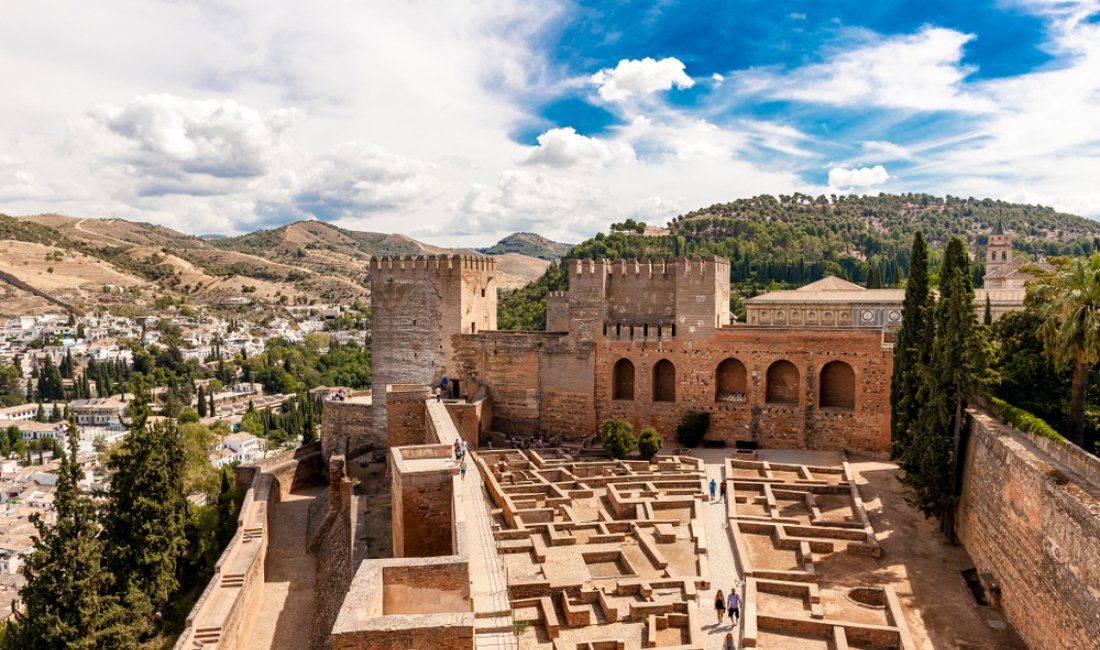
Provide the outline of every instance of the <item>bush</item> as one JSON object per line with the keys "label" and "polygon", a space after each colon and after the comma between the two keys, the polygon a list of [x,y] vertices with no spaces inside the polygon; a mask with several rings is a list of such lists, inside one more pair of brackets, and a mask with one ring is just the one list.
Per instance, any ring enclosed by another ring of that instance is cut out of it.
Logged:
{"label": "bush", "polygon": [[683,415],[677,427],[677,438],[682,445],[686,447],[696,447],[701,441],[709,428],[710,422],[710,416],[709,412],[699,411],[689,411]]}
{"label": "bush", "polygon": [[1011,405],[1003,400],[991,396],[990,400],[996,408],[1004,422],[1022,431],[1028,432],[1061,442],[1067,442],[1065,438],[1052,428],[1047,422],[1025,410]]}
{"label": "bush", "polygon": [[177,421],[181,424],[199,422],[200,417],[196,410],[190,407],[182,410],[177,417]]}
{"label": "bush", "polygon": [[610,458],[615,459],[623,459],[638,448],[638,441],[634,434],[632,425],[617,419],[608,419],[601,422],[600,431],[604,448]]}
{"label": "bush", "polygon": [[648,427],[641,431],[638,440],[637,446],[640,456],[645,459],[651,459],[662,447],[663,441],[656,429]]}

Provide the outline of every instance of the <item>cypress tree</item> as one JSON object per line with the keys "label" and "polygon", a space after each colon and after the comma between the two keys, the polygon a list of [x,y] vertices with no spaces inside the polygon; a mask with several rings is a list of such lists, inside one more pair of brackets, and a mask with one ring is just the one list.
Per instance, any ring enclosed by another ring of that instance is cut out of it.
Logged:
{"label": "cypress tree", "polygon": [[197,412],[201,419],[208,416],[208,406],[204,388],[200,385],[197,395]]}
{"label": "cypress tree", "polygon": [[37,513],[30,517],[37,531],[33,551],[27,556],[23,569],[27,582],[20,592],[24,607],[22,612],[17,612],[4,637],[4,646],[10,650],[33,648],[65,648],[79,650],[93,650],[101,648],[137,648],[136,630],[129,613],[122,608],[117,598],[111,594],[112,577],[101,563],[104,550],[103,540],[99,536],[98,510],[95,501],[80,492],[79,483],[84,474],[76,460],[79,444],[75,421],[70,419],[67,436],[68,453],[62,453],[54,501],[55,524],[47,525]]}
{"label": "cypress tree", "polygon": [[896,458],[902,458],[908,443],[910,427],[918,415],[920,403],[916,397],[921,380],[916,368],[930,359],[931,343],[928,327],[930,319],[931,296],[928,283],[928,250],[922,234],[919,230],[914,236],[910,254],[911,268],[905,292],[902,324],[895,344],[893,372],[891,380],[891,426],[893,453]]}
{"label": "cypress tree", "polygon": [[38,406],[34,420],[37,422],[46,422],[46,416],[44,408],[42,403],[40,402]]}
{"label": "cypress tree", "polygon": [[209,396],[209,412],[211,416],[216,416],[216,408],[214,395],[213,391]]}
{"label": "cypress tree", "polygon": [[108,567],[116,577],[123,600],[136,613],[148,614],[153,607],[162,608],[178,587],[177,562],[186,549],[185,524],[187,520],[187,508],[183,486],[184,444],[176,423],[170,420],[146,426],[150,412],[144,388],[139,381],[135,389],[135,399],[130,408],[132,421],[129,434],[107,463],[112,475],[104,531],[108,541]]}
{"label": "cypress tree", "polygon": [[924,378],[918,396],[921,412],[911,431],[909,445],[902,463],[907,472],[903,480],[911,489],[910,502],[927,516],[940,516],[948,538],[953,539],[953,507],[956,502],[959,449],[965,404],[979,389],[984,362],[980,332],[974,307],[974,293],[964,241],[953,237],[948,245],[941,274],[940,297],[935,307],[931,327],[934,333],[931,362],[917,371]]}
{"label": "cypress tree", "polygon": [[989,296],[987,293],[985,301],[985,305],[983,319],[983,324],[986,326],[991,326],[993,321],[991,306],[991,301]]}

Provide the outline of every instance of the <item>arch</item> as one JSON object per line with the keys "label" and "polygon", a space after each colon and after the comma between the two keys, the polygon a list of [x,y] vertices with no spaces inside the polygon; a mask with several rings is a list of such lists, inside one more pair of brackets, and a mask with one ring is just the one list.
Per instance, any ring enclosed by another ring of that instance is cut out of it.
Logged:
{"label": "arch", "polygon": [[635,372],[635,368],[633,363],[628,359],[624,358],[617,361],[613,368],[613,376],[612,380],[613,392],[613,399],[618,400],[634,400]]}
{"label": "arch", "polygon": [[788,360],[779,360],[769,366],[766,377],[766,403],[771,404],[797,405],[799,401],[799,391],[800,375],[796,366]]}
{"label": "arch", "polygon": [[652,398],[654,402],[675,402],[675,369],[672,363],[666,359],[661,359],[653,366],[653,385]]}
{"label": "arch", "polygon": [[855,409],[855,373],[850,365],[842,361],[830,361],[823,366],[820,374],[819,389],[819,406],[826,408]]}
{"label": "arch", "polygon": [[731,357],[724,360],[719,364],[716,370],[715,381],[716,389],[715,402],[722,402],[745,403],[747,399],[747,370],[743,363],[737,359]]}

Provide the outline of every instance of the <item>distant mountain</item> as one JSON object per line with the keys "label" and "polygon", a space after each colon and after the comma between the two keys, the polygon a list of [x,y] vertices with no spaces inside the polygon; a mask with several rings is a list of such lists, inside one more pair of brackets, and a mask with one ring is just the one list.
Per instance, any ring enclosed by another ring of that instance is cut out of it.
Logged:
{"label": "distant mountain", "polygon": [[493,246],[478,249],[479,252],[492,255],[498,255],[508,253],[515,253],[552,261],[564,257],[574,245],[566,244],[553,241],[535,233],[518,232],[506,237]]}

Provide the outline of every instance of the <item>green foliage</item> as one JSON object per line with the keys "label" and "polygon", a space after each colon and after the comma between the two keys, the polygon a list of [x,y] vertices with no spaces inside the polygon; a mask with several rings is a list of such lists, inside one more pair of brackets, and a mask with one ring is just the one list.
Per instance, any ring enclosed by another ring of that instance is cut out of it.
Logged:
{"label": "green foliage", "polygon": [[1034,305],[1042,321],[1040,332],[1046,352],[1057,362],[1073,365],[1070,406],[1070,440],[1085,449],[1085,426],[1089,367],[1100,362],[1100,252],[1085,258],[1078,258],[1030,288],[1028,300]]}
{"label": "green foliage", "polygon": [[55,524],[49,525],[37,514],[30,516],[37,532],[33,550],[27,557],[22,571],[27,582],[20,592],[24,610],[16,614],[4,637],[4,647],[10,650],[40,648],[62,648],[80,650],[96,650],[102,648],[136,649],[141,619],[125,609],[117,596],[112,592],[113,582],[111,575],[102,563],[105,547],[100,535],[97,505],[93,499],[81,493],[79,484],[84,474],[76,460],[79,442],[75,421],[70,420],[67,438],[68,452],[62,455],[54,501]]}
{"label": "green foliage", "polygon": [[663,440],[657,430],[651,427],[646,427],[639,434],[637,447],[640,456],[645,459],[650,459],[659,452],[663,444]]}
{"label": "green foliage", "polygon": [[684,447],[696,447],[702,440],[710,426],[710,413],[705,411],[688,411],[682,416],[677,428],[677,439]]}
{"label": "green foliage", "polygon": [[604,448],[610,459],[623,459],[638,449],[638,440],[633,431],[633,427],[624,421],[617,419],[606,419],[599,426]]}
{"label": "green foliage", "polygon": [[321,385],[362,388],[371,385],[371,349],[353,341],[345,344],[332,344],[326,353],[320,354],[315,346],[290,343],[282,339],[269,339],[264,352],[254,357],[241,361],[240,365],[246,379],[261,383],[268,392],[290,394],[301,392]]}
{"label": "green foliage", "polygon": [[521,330],[542,331],[546,330],[546,309],[547,293],[554,291],[565,291],[568,287],[568,279],[565,265],[551,264],[542,276],[526,286],[511,292],[502,294],[498,303],[498,327],[503,330]]}
{"label": "green foliage", "polygon": [[22,380],[21,370],[13,364],[9,365],[0,366],[0,407],[6,407],[20,405],[27,401],[24,391],[24,386]]}
{"label": "green foliage", "polygon": [[1058,442],[1067,442],[1066,438],[1053,429],[1046,421],[1023,409],[1014,406],[996,397],[990,397],[990,400],[996,408],[1002,420],[1020,430],[1032,433]]}

